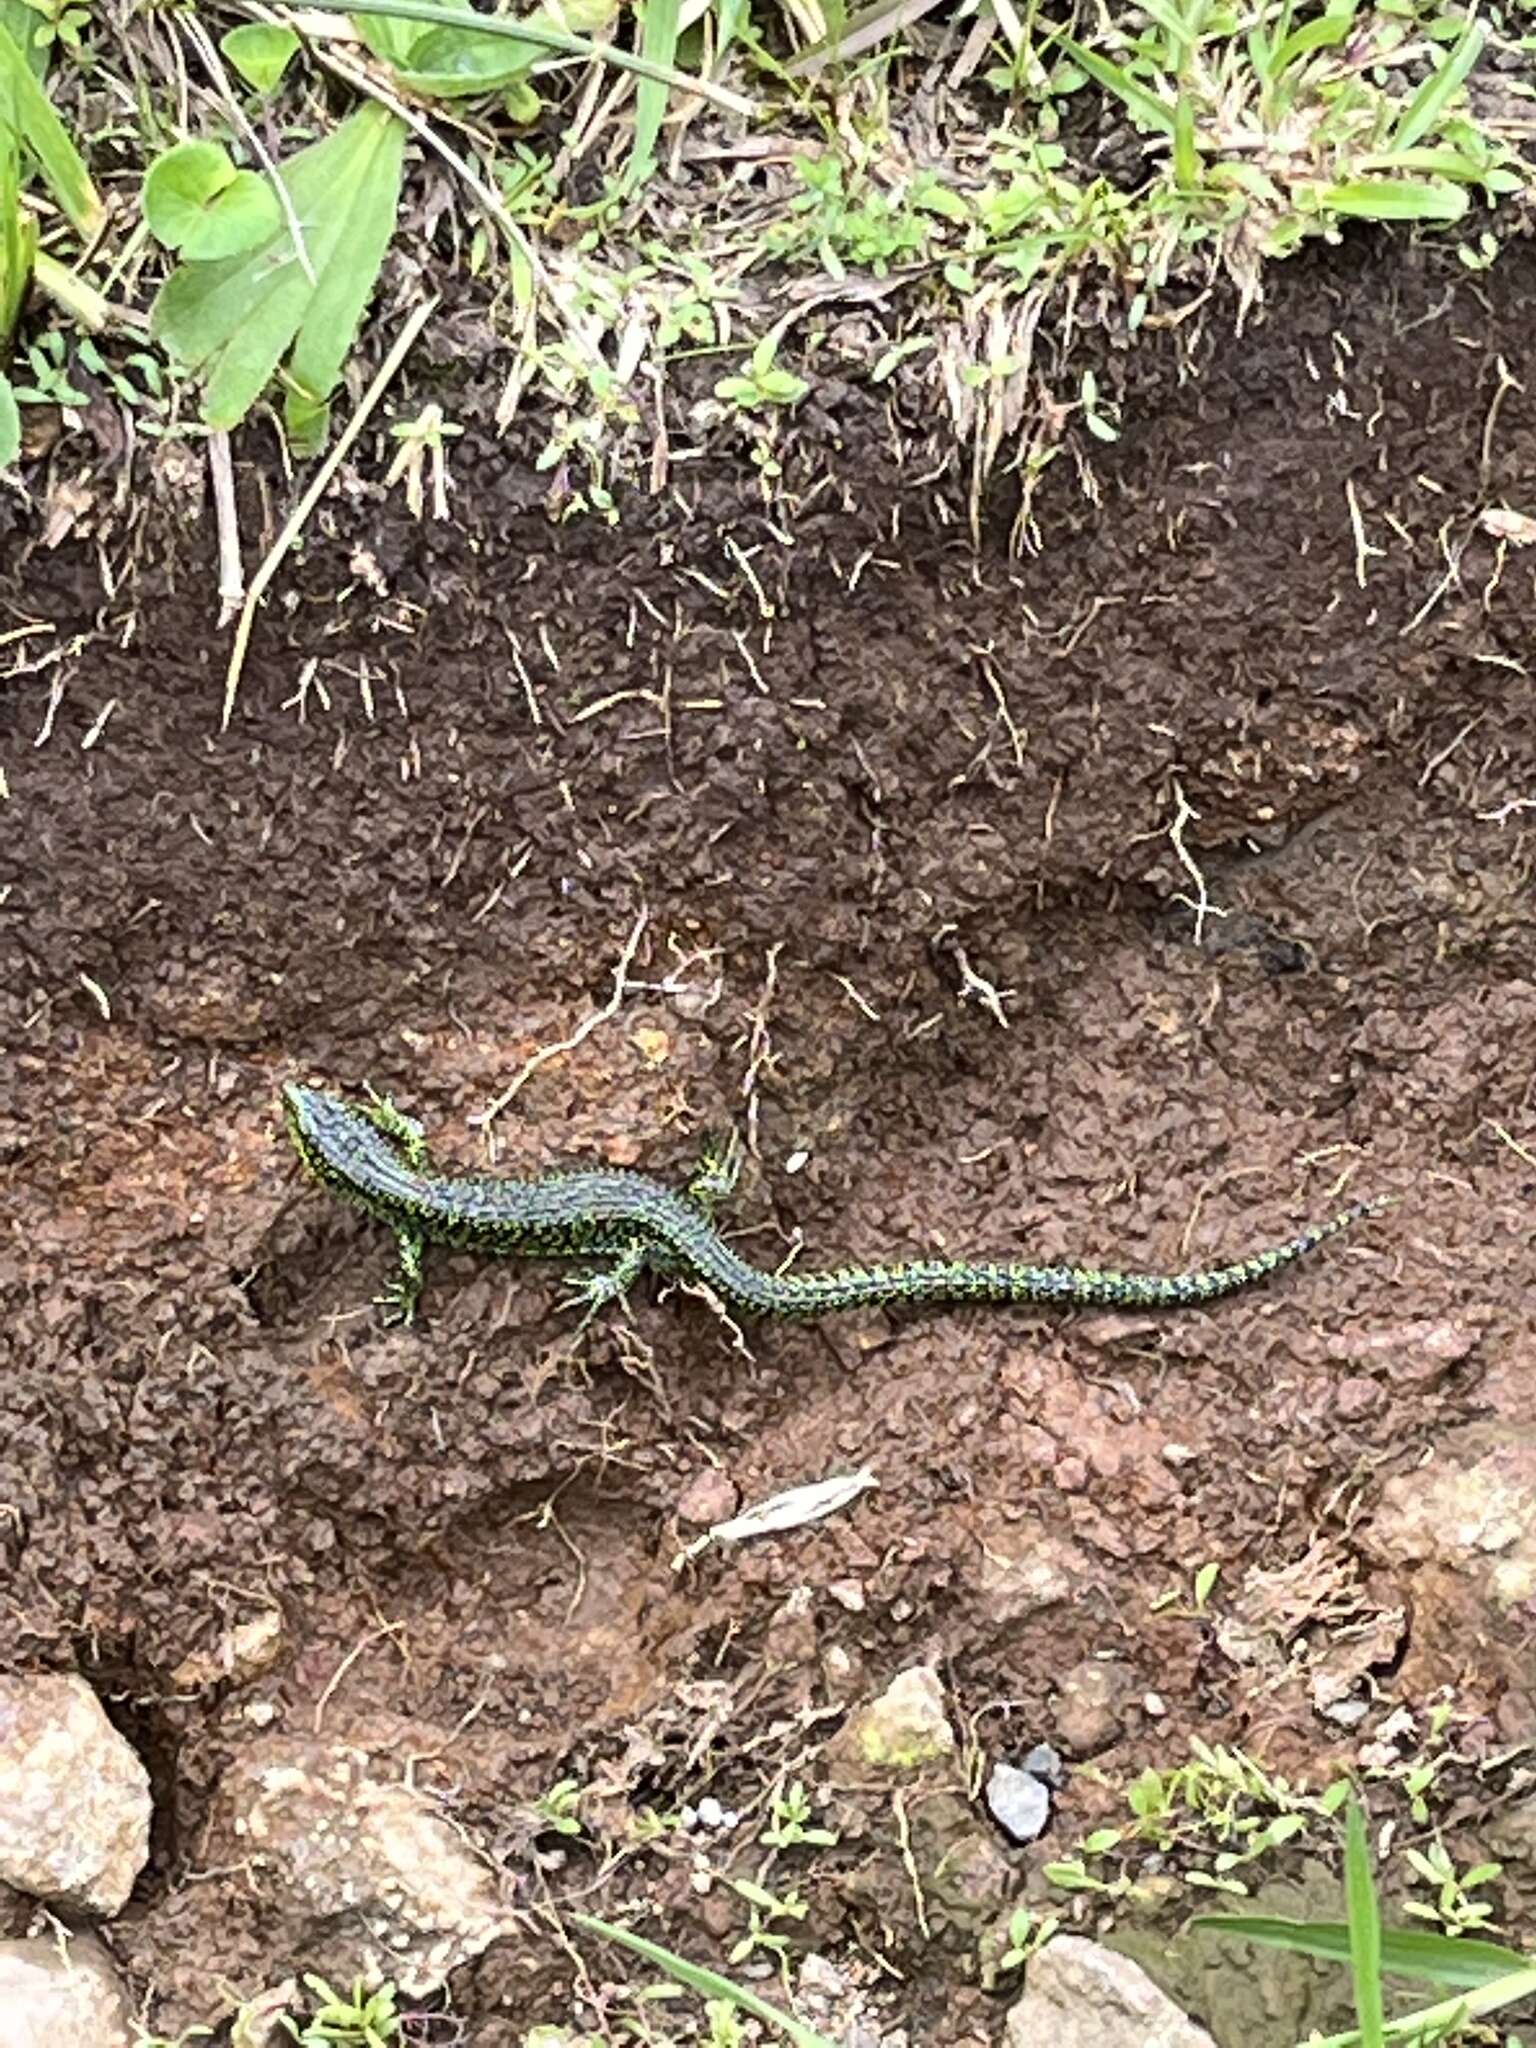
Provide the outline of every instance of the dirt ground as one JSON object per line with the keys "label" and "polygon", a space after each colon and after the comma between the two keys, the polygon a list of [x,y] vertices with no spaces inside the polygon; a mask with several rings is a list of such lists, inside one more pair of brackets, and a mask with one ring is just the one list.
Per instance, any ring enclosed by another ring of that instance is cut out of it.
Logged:
{"label": "dirt ground", "polygon": [[[216,1976],[250,1988],[304,1959],[281,1912],[207,1870],[209,1811],[265,1700],[288,1727],[343,1732],[385,1712],[449,1732],[456,1808],[538,1896],[610,1903],[587,1846],[535,1858],[525,1815],[558,1780],[607,1785],[610,1803],[751,1802],[855,1700],[930,1659],[983,1746],[1051,1737],[1064,1675],[1112,1651],[1127,1697],[1093,1761],[1119,1778],[1202,1737],[1317,1771],[1347,1743],[1271,1665],[1244,1666],[1157,1597],[1219,1560],[1226,1585],[1326,1552],[1355,1621],[1408,1607],[1378,1682],[1413,1704],[1451,1685],[1474,1746],[1536,1739],[1536,1678],[1478,1616],[1424,1603],[1359,1537],[1378,1489],[1466,1423],[1527,1424],[1536,1130],[1536,728],[1529,675],[1535,557],[1478,525],[1489,504],[1536,514],[1536,399],[1526,393],[1536,254],[1516,244],[1489,274],[1367,239],[1290,264],[1242,342],[1213,320],[1190,378],[1166,336],[1125,359],[1125,434],[1093,455],[1097,503],[1065,456],[1042,488],[1043,555],[1009,559],[1015,488],[1000,480],[976,554],[958,489],[898,473],[900,422],[848,391],[786,467],[790,502],[769,512],[737,456],[707,449],[614,525],[551,523],[520,451],[473,428],[477,370],[455,402],[453,524],[419,524],[372,483],[333,495],[263,617],[230,732],[217,730],[223,671],[211,522],[174,474],[120,503],[108,454],[62,545],[12,500],[1,506],[0,1148],[7,1188],[0,1252],[0,1657],[86,1672],[153,1770],[159,1807],[152,1863],[112,1943],[154,2010],[184,2025]],[[732,1223],[754,1259],[818,1265],[946,1250],[1175,1268],[1264,1244],[1360,1195],[1400,1204],[1260,1291],[1162,1318],[971,1309],[731,1331],[679,1291],[576,1336],[560,1273],[437,1256],[417,1328],[388,1332],[369,1304],[391,1268],[387,1237],[300,1182],[273,1115],[288,1076],[390,1090],[448,1158],[513,1170],[606,1160],[685,1178],[705,1133],[735,1124],[751,1143]],[[804,1942],[881,1950],[914,2039],[1000,2039],[1002,2004],[973,1987],[961,1945],[884,1930],[835,1879],[822,1857]],[[819,1527],[673,1564],[702,1522],[781,1489],[868,1465],[880,1489]],[[555,1945],[468,1966],[451,1987],[472,2041],[561,2013],[572,1964]],[[183,1660],[273,1606],[284,1615],[284,1661],[252,1686],[177,1683]],[[1020,1617],[996,1564],[1048,1539],[1071,1545],[1078,1596]],[[484,1127],[470,1123],[530,1059],[603,1009],[643,912],[621,1002]],[[260,427],[238,451],[251,554],[285,495]],[[653,1889],[681,1946],[701,1948],[684,1879],[644,1855],[625,1863],[623,1896]],[[1068,1791],[1051,1840],[1060,1854],[1099,1811],[1091,1788]]]}

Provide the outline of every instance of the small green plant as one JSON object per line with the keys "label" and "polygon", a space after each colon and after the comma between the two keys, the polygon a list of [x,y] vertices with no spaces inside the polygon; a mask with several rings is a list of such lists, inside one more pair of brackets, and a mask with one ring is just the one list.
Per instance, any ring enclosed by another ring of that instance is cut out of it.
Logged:
{"label": "small green plant", "polygon": [[1306,1792],[1264,1769],[1243,1751],[1210,1746],[1195,1738],[1190,1762],[1166,1772],[1149,1766],[1127,1788],[1126,1796],[1133,1818],[1128,1824],[1096,1830],[1077,1845],[1075,1857],[1046,1865],[1046,1874],[1058,1888],[1122,1897],[1136,1888],[1125,1870],[1112,1877],[1095,1872],[1090,1864],[1136,1845],[1147,1845],[1163,1856],[1175,1851],[1209,1860],[1183,1869],[1184,1880],[1191,1885],[1241,1894],[1248,1888],[1237,1871],[1303,1833],[1313,1821],[1332,1819],[1349,1795],[1348,1781],[1340,1779],[1318,1794]]}
{"label": "small green plant", "polygon": [[46,52],[59,43],[78,55],[83,30],[90,21],[90,0],[22,0],[22,4],[38,17],[38,24],[30,39],[33,47]]}
{"label": "small green plant", "polygon": [[55,405],[66,411],[82,408],[90,403],[89,394],[73,383],[69,355],[69,343],[62,330],[47,331],[25,350],[21,381],[14,384],[15,398],[22,403]]}
{"label": "small green plant", "polygon": [[1061,1924],[1058,1916],[1050,1914],[1037,1921],[1027,1907],[1019,1907],[1009,1918],[1007,1944],[999,1960],[999,1969],[1006,1971],[1021,1967],[1055,1935]]}
{"label": "small green plant", "polygon": [[749,1925],[730,1951],[729,1960],[734,1966],[762,1953],[773,1955],[782,1972],[787,1971],[791,1939],[786,1931],[778,1931],[778,1923],[798,1924],[806,1918],[810,1908],[794,1888],[779,1896],[754,1880],[730,1879],[731,1887],[749,1908]]}
{"label": "small green plant", "polygon": [[803,1845],[823,1847],[833,1847],[839,1838],[835,1831],[812,1825],[814,1809],[810,1795],[802,1782],[797,1779],[773,1795],[769,1820],[759,1837],[761,1844],[777,1850]]}
{"label": "small green plant", "polygon": [[1011,1912],[1005,1930],[992,1926],[983,1933],[978,1950],[981,1986],[988,1992],[996,1990],[999,1979],[1020,1969],[1052,1939],[1061,1927],[1060,1916],[1051,1913],[1038,1918],[1029,1907],[1022,1905]]}
{"label": "small green plant", "polygon": [[573,1837],[582,1834],[582,1824],[579,1814],[579,1802],[584,1789],[579,1780],[568,1778],[557,1782],[535,1802],[534,1810],[545,1829],[564,1836]]}
{"label": "small green plant", "polygon": [[850,268],[883,277],[894,267],[925,259],[941,222],[965,224],[971,216],[967,202],[933,171],[920,172],[902,188],[887,190],[873,184],[861,168],[830,149],[822,154],[797,156],[793,167],[805,190],[790,201],[788,213],[763,237],[763,255],[780,260],[813,251],[829,274],[841,280]]}
{"label": "small green plant", "polygon": [[368,103],[329,134],[283,161],[281,195],[269,177],[235,168],[219,145],[181,144],[152,164],[144,182],[143,207],[152,233],[183,257],[155,299],[151,329],[180,365],[203,376],[203,418],[212,427],[230,429],[253,406],[282,364],[288,437],[298,454],[318,453],[328,433],[329,406],[395,227],[406,125],[381,107]]}
{"label": "small green plant", "polygon": [[1495,1908],[1492,1901],[1475,1899],[1472,1894],[1500,1878],[1504,1866],[1496,1862],[1482,1862],[1459,1874],[1445,1846],[1437,1840],[1425,1852],[1411,1847],[1404,1851],[1405,1858],[1417,1877],[1434,1890],[1434,1901],[1412,1900],[1405,1902],[1404,1911],[1412,1917],[1438,1924],[1448,1935],[1492,1931]]}
{"label": "small green plant", "polygon": [[418,520],[423,516],[427,481],[430,476],[432,512],[435,519],[444,520],[448,518],[446,443],[462,434],[464,428],[446,419],[440,406],[429,402],[414,419],[391,424],[390,435],[401,444],[384,480],[387,487],[403,481],[407,506],[412,517]]}
{"label": "small green plant", "polygon": [[769,408],[794,406],[810,389],[806,380],[774,365],[780,336],[771,332],[758,342],[751,356],[738,372],[717,381],[714,388],[716,397],[743,412],[753,412]]}
{"label": "small green plant", "polygon": [[397,2048],[400,2038],[396,1988],[387,1983],[369,1994],[361,1982],[354,1983],[350,1997],[344,1996],[318,1976],[305,1974],[304,1983],[317,2002],[309,2019],[301,2024],[285,2017],[283,2024],[301,2048]]}

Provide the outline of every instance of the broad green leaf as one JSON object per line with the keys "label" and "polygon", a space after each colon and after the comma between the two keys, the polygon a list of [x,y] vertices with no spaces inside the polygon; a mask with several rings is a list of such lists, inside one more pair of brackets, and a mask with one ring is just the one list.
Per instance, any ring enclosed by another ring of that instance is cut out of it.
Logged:
{"label": "broad green leaf", "polygon": [[323,270],[317,265],[319,287],[305,311],[288,367],[292,384],[284,414],[296,454],[315,454],[326,438],[329,402],[354,341],[396,224],[406,129],[393,118],[374,124],[374,134],[366,141],[366,155],[354,168],[354,191],[348,211],[344,244]]}
{"label": "broad green leaf", "polygon": [[[1534,1958],[1489,1942],[1400,1929],[1386,1929],[1381,1934],[1381,1967],[1385,1974],[1421,1980],[1455,1990],[1470,1990],[1485,1987],[1532,1966]],[[1302,1921],[1262,1915],[1221,1914],[1200,1916],[1190,1924],[1195,1928],[1346,1964],[1350,1956],[1349,1928],[1345,1922]]]}
{"label": "broad green leaf", "polygon": [[42,80],[47,70],[48,50],[37,41],[36,33],[40,20],[39,15],[22,0],[0,0],[0,32],[6,33],[24,54],[35,78]]}
{"label": "broad green leaf", "polygon": [[0,79],[10,84],[12,115],[25,152],[36,164],[55,199],[82,240],[89,240],[100,226],[106,213],[83,162],[16,41],[0,26]]}
{"label": "broad green leaf", "polygon": [[422,96],[444,98],[468,97],[499,89],[529,69],[542,53],[536,43],[497,39],[457,29],[428,30],[413,46],[409,62],[394,66],[402,80]]}
{"label": "broad green leaf", "polygon": [[1345,38],[1351,26],[1351,16],[1337,12],[1328,12],[1307,23],[1286,38],[1275,55],[1273,67],[1274,75],[1280,76],[1300,59],[1322,48],[1333,46]]}
{"label": "broad green leaf", "polygon": [[1447,54],[1435,71],[1421,83],[1404,107],[1391,137],[1393,149],[1408,149],[1438,126],[1448,104],[1461,87],[1483,48],[1484,33],[1480,24],[1470,22],[1460,41]]}
{"label": "broad green leaf", "polygon": [[256,92],[264,96],[272,93],[300,45],[298,36],[286,26],[253,22],[232,29],[221,38],[220,47],[225,59]]}
{"label": "broad green leaf", "polygon": [[4,373],[0,370],[0,470],[10,467],[19,459],[21,447],[21,428],[19,407],[12,387]]}
{"label": "broad green leaf", "polygon": [[[635,95],[635,132],[623,187],[628,192],[639,188],[649,176],[656,160],[656,147],[669,96],[667,87],[651,77],[638,80]],[[640,49],[647,59],[661,67],[672,67],[679,34],[680,0],[644,0]]]}
{"label": "broad green leaf", "polygon": [[1174,133],[1174,109],[1163,99],[1136,80],[1124,69],[1111,63],[1065,34],[1057,36],[1057,42],[1071,57],[1075,64],[1120,100],[1139,124],[1169,136]]}
{"label": "broad green leaf", "polygon": [[220,262],[182,262],[161,290],[151,314],[152,330],[184,367],[201,371],[205,380],[203,418],[213,428],[232,428],[255,403],[318,301],[338,326],[333,337],[306,334],[301,384],[312,408],[328,396],[383,258],[378,224],[393,221],[405,129],[387,110],[372,102],[360,108],[330,135],[292,156],[280,168],[303,233],[314,282],[300,263],[285,222],[268,244]]}
{"label": "broad green leaf", "polygon": [[[535,31],[528,39],[455,26],[428,27],[399,19],[359,16],[356,23],[368,46],[386,61],[410,90],[424,97],[453,98],[477,96],[511,86],[548,51],[535,33],[546,28],[561,36],[608,27],[614,17],[615,0],[552,0],[552,4],[516,22],[515,27]],[[454,0],[453,11],[462,11],[477,22],[482,18]]]}
{"label": "broad green leaf", "polygon": [[[432,27],[419,21],[390,15],[359,12],[351,16],[352,23],[364,44],[374,55],[393,68],[402,70],[409,66],[415,46],[433,32]],[[474,12],[469,0],[439,0],[442,15],[466,15]]]}
{"label": "broad green leaf", "polygon": [[150,166],[143,183],[142,203],[146,221],[159,242],[193,261],[213,261],[242,253],[270,241],[281,225],[281,208],[270,181],[254,172],[237,170],[222,146],[212,141],[191,140],[171,148]]}

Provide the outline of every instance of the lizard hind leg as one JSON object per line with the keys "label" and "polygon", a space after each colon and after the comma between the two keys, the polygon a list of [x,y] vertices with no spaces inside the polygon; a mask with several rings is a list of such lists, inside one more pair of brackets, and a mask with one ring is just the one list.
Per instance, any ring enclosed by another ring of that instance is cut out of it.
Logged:
{"label": "lizard hind leg", "polygon": [[739,1135],[731,1129],[720,1140],[709,1142],[685,1190],[687,1199],[711,1219],[717,1206],[729,1201],[739,1183],[742,1167],[743,1151]]}
{"label": "lizard hind leg", "polygon": [[626,1305],[628,1291],[648,1263],[649,1247],[642,1241],[636,1241],[625,1248],[610,1267],[601,1269],[586,1276],[561,1306],[565,1308],[584,1307],[585,1311],[578,1324],[578,1330],[584,1330],[601,1311],[616,1301]]}

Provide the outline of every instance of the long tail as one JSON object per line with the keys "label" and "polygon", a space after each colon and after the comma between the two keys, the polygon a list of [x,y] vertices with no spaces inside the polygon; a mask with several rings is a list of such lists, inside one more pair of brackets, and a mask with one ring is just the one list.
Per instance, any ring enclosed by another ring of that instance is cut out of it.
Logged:
{"label": "long tail", "polygon": [[1390,1205],[1391,1197],[1356,1204],[1283,1242],[1237,1262],[1178,1275],[1140,1274],[1073,1266],[1044,1267],[1009,1263],[929,1261],[801,1275],[769,1275],[752,1270],[749,1284],[739,1272],[707,1274],[746,1307],[775,1315],[804,1316],[874,1304],[993,1303],[1041,1303],[1067,1307],[1176,1307],[1202,1303],[1238,1291],[1301,1258],[1327,1240]]}

